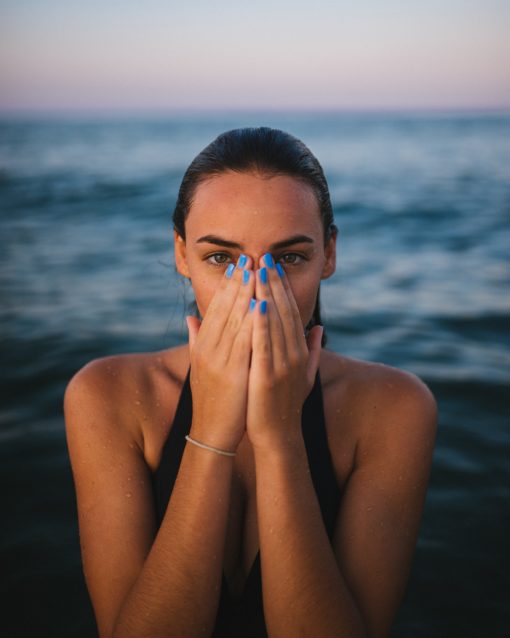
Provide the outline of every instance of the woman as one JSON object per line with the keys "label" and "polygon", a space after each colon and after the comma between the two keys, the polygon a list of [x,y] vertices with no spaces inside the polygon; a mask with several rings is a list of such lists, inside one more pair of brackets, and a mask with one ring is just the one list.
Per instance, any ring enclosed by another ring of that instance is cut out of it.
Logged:
{"label": "woman", "polygon": [[221,135],[194,159],[183,179],[174,215],[175,258],[179,273],[190,280],[200,317],[188,317],[189,344],[154,353],[113,356],[90,362],[71,379],[65,394],[66,431],[76,488],[84,572],[101,638],[226,636],[386,637],[404,593],[419,529],[435,440],[436,402],[427,387],[414,375],[380,364],[352,359],[324,349],[319,307],[319,282],[334,273],[336,234],[328,188],[319,162],[302,142],[276,129],[238,129]]}

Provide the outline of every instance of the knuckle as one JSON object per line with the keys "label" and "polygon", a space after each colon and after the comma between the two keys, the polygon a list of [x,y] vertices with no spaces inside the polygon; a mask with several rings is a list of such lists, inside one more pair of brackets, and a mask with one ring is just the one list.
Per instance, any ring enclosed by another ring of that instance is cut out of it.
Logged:
{"label": "knuckle", "polygon": [[279,311],[283,321],[286,323],[290,323],[293,318],[293,313],[291,308],[287,305],[283,305],[283,307],[281,307]]}
{"label": "knuckle", "polygon": [[293,352],[288,354],[288,362],[290,367],[292,368],[296,368],[301,366],[303,362],[303,358],[300,352]]}
{"label": "knuckle", "polygon": [[241,326],[241,318],[236,314],[229,316],[226,327],[228,331],[236,333],[238,332]]}
{"label": "knuckle", "polygon": [[271,355],[271,351],[270,344],[265,339],[260,345],[259,352],[260,356],[265,359],[270,359]]}

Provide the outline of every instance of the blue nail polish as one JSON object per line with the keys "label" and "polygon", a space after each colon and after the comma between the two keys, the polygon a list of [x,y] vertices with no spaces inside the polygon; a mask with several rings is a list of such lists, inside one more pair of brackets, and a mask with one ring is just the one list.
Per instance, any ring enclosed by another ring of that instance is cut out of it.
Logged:
{"label": "blue nail polish", "polygon": [[260,269],[260,279],[263,284],[267,284],[267,270],[264,266],[264,268]]}
{"label": "blue nail polish", "polygon": [[238,260],[237,267],[241,269],[244,268],[247,262],[247,256],[243,254],[241,254]]}
{"label": "blue nail polish", "polygon": [[264,258],[264,261],[266,264],[270,269],[274,268],[275,264],[274,260],[271,254],[270,253],[266,253],[263,258]]}
{"label": "blue nail polish", "polygon": [[235,268],[235,266],[234,264],[230,264],[226,270],[226,272],[225,274],[227,278],[231,278],[232,275]]}
{"label": "blue nail polish", "polygon": [[260,311],[262,315],[266,314],[267,310],[267,302],[266,300],[262,300],[260,303]]}
{"label": "blue nail polish", "polygon": [[276,265],[276,269],[278,273],[279,276],[282,277],[284,276],[284,270],[280,263],[277,263]]}
{"label": "blue nail polish", "polygon": [[243,273],[243,285],[249,284],[248,283],[250,279],[250,271],[248,270],[244,270]]}
{"label": "blue nail polish", "polygon": [[256,306],[256,299],[252,298],[250,301],[249,310],[249,312],[253,312]]}

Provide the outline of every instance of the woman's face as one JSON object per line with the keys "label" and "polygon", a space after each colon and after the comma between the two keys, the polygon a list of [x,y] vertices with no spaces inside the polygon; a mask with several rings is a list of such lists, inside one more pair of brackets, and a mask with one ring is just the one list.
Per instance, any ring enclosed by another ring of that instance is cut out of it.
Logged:
{"label": "woman's face", "polygon": [[324,247],[324,233],[317,200],[311,187],[294,178],[283,175],[268,177],[253,173],[237,173],[229,171],[213,177],[198,186],[185,225],[186,242],[175,233],[175,249],[177,269],[184,276],[190,278],[200,314],[204,315],[227,266],[235,262],[242,253],[251,258],[251,268],[256,270],[262,266],[261,257],[268,251],[285,269],[301,315],[303,326],[307,325],[312,316],[320,280],[328,277],[335,271],[335,237]]}

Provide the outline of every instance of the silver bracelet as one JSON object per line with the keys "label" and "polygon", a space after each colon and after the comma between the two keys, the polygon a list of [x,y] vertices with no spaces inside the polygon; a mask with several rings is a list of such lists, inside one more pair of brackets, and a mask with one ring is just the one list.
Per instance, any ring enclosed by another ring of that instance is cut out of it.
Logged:
{"label": "silver bracelet", "polygon": [[188,441],[201,448],[212,451],[218,454],[233,457],[237,454],[234,452],[230,452],[222,450],[218,448],[213,447],[197,441],[193,439],[188,435],[186,435],[185,438]]}

